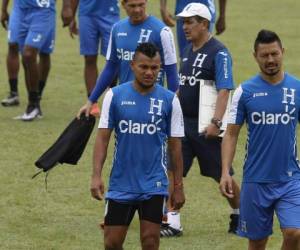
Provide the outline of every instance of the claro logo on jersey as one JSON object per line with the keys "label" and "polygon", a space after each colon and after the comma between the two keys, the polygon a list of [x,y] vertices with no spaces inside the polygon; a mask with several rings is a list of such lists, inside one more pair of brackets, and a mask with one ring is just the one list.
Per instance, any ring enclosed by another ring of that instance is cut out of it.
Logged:
{"label": "claro logo on jersey", "polygon": [[294,107],[295,105],[295,89],[282,88],[283,90],[283,95],[282,104],[284,104],[284,112],[280,113],[268,113],[264,111],[251,113],[251,120],[253,124],[265,124],[270,125],[279,124],[288,125],[290,121],[295,119],[295,114],[296,108]]}
{"label": "claro logo on jersey", "polygon": [[132,120],[120,120],[119,123],[119,128],[121,133],[136,134],[145,134],[152,135],[158,133],[156,132],[162,130],[159,126],[162,120],[161,118],[162,112],[162,108],[163,100],[157,100],[154,98],[150,98],[150,106],[148,114],[151,115],[151,123],[143,123],[135,122]]}
{"label": "claro logo on jersey", "polygon": [[132,60],[134,55],[134,51],[129,51],[125,50],[122,48],[119,49],[118,47],[117,51],[117,55],[118,59],[125,61],[130,61]]}
{"label": "claro logo on jersey", "polygon": [[151,124],[145,123],[138,123],[131,120],[125,121],[127,120],[121,120],[119,123],[119,128],[121,133],[138,134],[147,134],[152,135],[156,133],[157,131],[162,130],[154,123],[155,124],[149,123]]}

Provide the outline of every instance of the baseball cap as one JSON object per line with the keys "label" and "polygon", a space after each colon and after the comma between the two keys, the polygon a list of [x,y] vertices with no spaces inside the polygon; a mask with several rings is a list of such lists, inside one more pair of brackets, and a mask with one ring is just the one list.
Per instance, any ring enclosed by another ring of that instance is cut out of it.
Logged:
{"label": "baseball cap", "polygon": [[191,3],[186,6],[185,7],[178,15],[177,13],[177,17],[186,17],[199,16],[204,18],[208,20],[209,21],[211,21],[212,17],[210,12],[207,6],[203,4],[199,3]]}

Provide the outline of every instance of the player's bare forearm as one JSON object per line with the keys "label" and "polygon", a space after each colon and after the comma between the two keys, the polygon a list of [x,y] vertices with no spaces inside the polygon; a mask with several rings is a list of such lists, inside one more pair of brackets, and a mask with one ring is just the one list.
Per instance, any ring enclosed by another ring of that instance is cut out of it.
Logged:
{"label": "player's bare forearm", "polygon": [[225,31],[226,27],[225,15],[226,13],[226,0],[219,0],[219,16],[215,26],[216,30],[216,35],[220,35],[221,34]]}
{"label": "player's bare forearm", "polygon": [[3,28],[7,30],[8,23],[9,17],[9,15],[7,9],[9,0],[3,0],[2,2],[1,11],[1,15],[0,20],[1,18],[1,24]]}
{"label": "player's bare forearm", "polygon": [[9,0],[2,0],[1,9],[3,11],[7,12],[7,11]]}
{"label": "player's bare forearm", "polygon": [[216,102],[216,106],[214,116],[214,118],[216,118],[220,120],[222,120],[225,112],[226,110],[227,105],[229,97],[229,95],[230,91],[226,89],[222,89],[218,91],[218,94]]}
{"label": "player's bare forearm", "polygon": [[179,138],[172,137],[170,138],[169,139],[168,144],[171,162],[173,171],[174,181],[174,185],[182,183],[183,171],[183,162],[181,146],[181,139]]}
{"label": "player's bare forearm", "polygon": [[160,0],[160,10],[162,11],[166,11],[167,5],[167,0]]}
{"label": "player's bare forearm", "polygon": [[99,200],[103,200],[105,191],[104,184],[102,177],[102,171],[104,163],[106,158],[108,145],[110,140],[111,130],[109,129],[104,128],[100,128],[98,131],[97,135],[94,149],[93,162],[93,169],[91,179],[91,184],[90,188],[91,196],[96,199]]}
{"label": "player's bare forearm", "polygon": [[234,193],[233,182],[231,175],[229,173],[231,168],[235,153],[237,142],[238,137],[241,126],[237,125],[229,124],[222,142],[222,152],[221,150],[222,158],[222,174],[219,187],[221,192],[224,196],[229,198],[233,198],[236,194]]}
{"label": "player's bare forearm", "polygon": [[171,203],[172,209],[176,210],[181,208],[185,202],[185,198],[183,188],[183,162],[181,146],[181,140],[180,138],[170,137],[168,143],[169,151],[173,172],[173,185],[174,185],[171,199]]}
{"label": "player's bare forearm", "polygon": [[171,14],[170,13],[167,8],[167,0],[160,0],[160,10],[162,19],[166,25],[171,27],[175,26],[175,23],[173,15]]}
{"label": "player's bare forearm", "polygon": [[71,6],[73,11],[73,15],[75,19],[75,15],[78,7],[79,0],[71,0]]}
{"label": "player's bare forearm", "polygon": [[221,150],[222,158],[222,175],[228,175],[233,161],[236,149],[237,142],[241,126],[241,125],[228,124],[224,137],[222,141],[222,152]]}
{"label": "player's bare forearm", "polygon": [[221,17],[225,19],[226,10],[226,6],[227,0],[219,0],[219,17]]}
{"label": "player's bare forearm", "polygon": [[101,176],[105,160],[106,160],[107,152],[108,147],[111,134],[111,129],[108,129],[100,128],[98,131],[94,148],[93,159],[93,170],[92,175],[95,176]]}
{"label": "player's bare forearm", "polygon": [[72,3],[71,1],[73,0],[63,0],[63,3],[61,13],[61,17],[63,22],[63,26],[65,27],[69,25],[73,19],[73,12],[72,7]]}

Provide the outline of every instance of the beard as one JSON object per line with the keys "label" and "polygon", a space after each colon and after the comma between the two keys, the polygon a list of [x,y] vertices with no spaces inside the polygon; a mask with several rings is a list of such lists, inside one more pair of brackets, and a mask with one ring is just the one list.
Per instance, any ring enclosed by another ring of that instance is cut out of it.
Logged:
{"label": "beard", "polygon": [[263,73],[268,76],[273,76],[277,75],[280,71],[280,67],[277,65],[275,65],[276,67],[272,69],[268,69],[267,67],[260,67],[260,68],[262,72]]}

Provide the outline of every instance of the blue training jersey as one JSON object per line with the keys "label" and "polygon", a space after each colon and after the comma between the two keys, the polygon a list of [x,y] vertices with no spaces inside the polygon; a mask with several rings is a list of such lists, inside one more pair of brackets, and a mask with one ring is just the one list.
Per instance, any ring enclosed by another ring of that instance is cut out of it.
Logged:
{"label": "blue training jersey", "polygon": [[273,85],[263,80],[260,75],[254,77],[241,84],[236,90],[234,94],[228,123],[241,125],[246,121],[248,129],[248,134],[244,167],[243,182],[273,183],[278,182],[285,182],[291,179],[300,179],[300,170],[297,155],[296,126],[299,120],[300,104],[300,81],[289,74],[285,73],[283,81],[276,85]]}
{"label": "blue training jersey", "polygon": [[118,0],[80,0],[79,5],[79,15],[86,16],[97,16],[102,17],[104,16],[115,15],[119,16],[120,10],[118,2]]}
{"label": "blue training jersey", "polygon": [[99,124],[99,128],[105,128],[114,129],[115,135],[115,150],[107,197],[114,199],[118,199],[118,197],[111,197],[116,191],[125,193],[140,194],[148,194],[146,193],[168,195],[168,183],[166,165],[166,141],[168,137],[184,137],[184,132],[183,125],[182,114],[178,98],[175,94],[159,85],[155,85],[153,91],[144,96],[134,89],[133,82],[127,82],[108,90],[104,98],[100,120]]}
{"label": "blue training jersey", "polygon": [[177,61],[176,56],[176,51],[172,31],[162,22],[154,16],[148,16],[146,20],[139,24],[135,25],[130,22],[129,18],[126,18],[118,22],[113,26],[107,52],[106,59],[118,63],[119,67],[119,82],[122,83],[135,79],[130,67],[130,62],[132,59],[136,48],[139,43],[150,42],[154,44],[158,47],[162,63],[162,68],[157,81],[158,83],[163,84],[163,73],[164,75],[163,65],[169,65],[176,64]]}
{"label": "blue training jersey", "polygon": [[45,8],[45,9],[49,8],[53,10],[55,10],[55,6],[56,0],[15,0],[16,3],[17,1],[21,9],[27,8],[25,9],[32,8]]}
{"label": "blue training jersey", "polygon": [[219,41],[212,37],[209,41],[204,44],[200,49],[193,51],[192,44],[189,44],[184,51],[180,63],[179,76],[180,80],[179,91],[179,97],[183,112],[184,117],[194,118],[198,118],[199,109],[200,85],[201,81],[205,81],[211,85],[215,86],[217,90],[224,89],[228,89],[230,90],[234,88],[232,69],[232,59],[230,54],[226,47]]}
{"label": "blue training jersey", "polygon": [[177,0],[176,2],[175,11],[175,15],[176,15],[181,12],[184,8],[184,7],[190,3],[196,2],[197,3],[201,3],[207,6],[212,16],[212,18],[211,22],[215,23],[216,17],[216,11],[215,7],[214,0]]}

